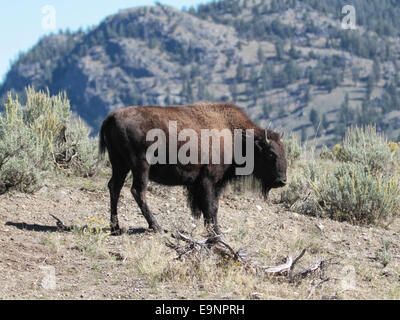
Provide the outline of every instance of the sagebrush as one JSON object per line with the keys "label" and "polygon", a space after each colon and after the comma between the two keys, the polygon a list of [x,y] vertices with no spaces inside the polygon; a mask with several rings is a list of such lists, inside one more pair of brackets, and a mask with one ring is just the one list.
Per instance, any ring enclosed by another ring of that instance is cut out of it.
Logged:
{"label": "sagebrush", "polygon": [[400,206],[400,176],[398,168],[399,160],[399,149],[397,143],[389,142],[383,134],[377,132],[375,127],[370,126],[362,128],[349,128],[341,144],[335,146],[332,150],[326,149],[321,153],[321,158],[309,160],[302,159],[301,165],[291,170],[289,185],[281,192],[281,201],[297,211],[305,214],[326,216],[335,220],[346,221],[356,224],[388,224],[399,214]]}
{"label": "sagebrush", "polygon": [[21,105],[18,96],[14,97],[9,92],[3,111],[0,115],[0,194],[12,188],[27,192],[33,191],[40,187],[44,176],[52,172],[60,172],[84,176],[90,176],[95,173],[98,161],[97,154],[97,144],[96,139],[90,137],[90,131],[82,121],[73,117],[68,100],[65,93],[51,96],[49,91],[36,91],[30,87],[26,89],[26,105]]}

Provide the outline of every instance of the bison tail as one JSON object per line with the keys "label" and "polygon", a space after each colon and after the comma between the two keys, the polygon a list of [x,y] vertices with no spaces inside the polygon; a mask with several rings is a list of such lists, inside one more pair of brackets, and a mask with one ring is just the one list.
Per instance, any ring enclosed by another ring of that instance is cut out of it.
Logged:
{"label": "bison tail", "polygon": [[105,153],[107,148],[106,139],[106,132],[107,128],[109,128],[110,121],[110,117],[107,117],[104,121],[101,127],[99,135],[99,154],[101,158]]}
{"label": "bison tail", "polygon": [[106,150],[106,146],[104,137],[102,133],[100,133],[99,146],[99,154],[101,158],[104,156]]}

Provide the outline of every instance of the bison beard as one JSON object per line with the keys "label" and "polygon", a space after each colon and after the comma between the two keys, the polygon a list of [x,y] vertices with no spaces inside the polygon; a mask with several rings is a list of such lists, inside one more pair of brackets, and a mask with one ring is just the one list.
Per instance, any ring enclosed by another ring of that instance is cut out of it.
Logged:
{"label": "bison beard", "polygon": [[[114,234],[120,234],[117,212],[117,208],[120,192],[129,171],[132,172],[133,179],[131,192],[148,223],[150,228],[158,232],[162,230],[148,208],[145,196],[149,180],[162,184],[172,186],[181,185],[186,187],[188,191],[188,200],[194,217],[200,218],[202,212],[205,225],[213,225],[215,232],[219,234],[220,230],[217,218],[218,200],[221,192],[228,182],[241,177],[237,176],[236,169],[242,167],[233,160],[232,163],[211,164],[212,160],[207,163],[185,164],[180,163],[172,164],[149,164],[146,158],[146,152],[151,144],[145,137],[150,130],[157,129],[163,130],[168,137],[168,123],[172,121],[177,123],[178,132],[183,129],[191,129],[199,135],[202,129],[218,130],[229,129],[232,133],[236,130],[252,130],[254,134],[254,171],[250,178],[260,182],[262,195],[266,198],[270,189],[284,186],[286,182],[286,170],[287,166],[285,149],[279,134],[270,130],[266,131],[254,124],[242,110],[231,104],[198,103],[190,106],[154,107],[131,107],[115,111],[109,114],[103,123],[100,133],[100,141],[99,150],[102,155],[107,149],[112,167],[112,176],[108,184],[110,192],[111,212],[111,229]],[[224,159],[222,148],[220,158]],[[178,142],[178,148],[184,143]]]}

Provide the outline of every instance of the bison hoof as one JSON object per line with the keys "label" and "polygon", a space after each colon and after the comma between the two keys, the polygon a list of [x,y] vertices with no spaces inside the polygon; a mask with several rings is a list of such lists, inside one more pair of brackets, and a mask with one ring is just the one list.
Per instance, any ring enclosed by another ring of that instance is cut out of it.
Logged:
{"label": "bison hoof", "polygon": [[110,235],[113,236],[121,236],[124,232],[124,230],[118,227],[113,227],[112,226]]}
{"label": "bison hoof", "polygon": [[207,231],[210,235],[222,235],[222,233],[220,227],[217,225],[212,224],[210,223],[211,224],[206,223],[205,226],[205,227]]}
{"label": "bison hoof", "polygon": [[163,229],[158,225],[153,225],[149,227],[151,228],[149,229],[151,229],[156,233],[162,233],[163,231]]}
{"label": "bison hoof", "polygon": [[213,227],[213,231],[214,231],[216,235],[222,235],[222,233],[220,227],[217,225]]}

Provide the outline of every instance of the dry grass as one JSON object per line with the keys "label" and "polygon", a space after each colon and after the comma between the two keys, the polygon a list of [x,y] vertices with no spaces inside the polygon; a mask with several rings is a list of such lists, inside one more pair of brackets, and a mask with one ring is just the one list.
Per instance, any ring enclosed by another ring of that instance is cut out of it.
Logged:
{"label": "dry grass", "polygon": [[[319,277],[308,277],[300,282],[290,283],[286,278],[252,272],[232,261],[223,259],[217,255],[188,255],[177,261],[177,253],[164,245],[171,233],[159,235],[146,231],[147,226],[130,194],[128,186],[123,189],[120,205],[120,221],[122,226],[131,230],[120,237],[111,237],[102,229],[108,225],[108,192],[105,187],[107,179],[100,177],[92,180],[72,179],[64,182],[64,186],[47,186],[34,195],[15,193],[0,197],[0,298],[69,299],[89,298],[94,299],[261,299],[399,299],[399,256],[399,221],[395,221],[388,230],[371,227],[360,227],[325,219],[305,216],[289,211],[278,203],[281,191],[274,191],[269,201],[264,203],[256,194],[226,192],[221,200],[219,214],[223,229],[227,231],[224,239],[236,250],[243,248],[251,262],[266,266],[279,265],[288,255],[297,256],[304,247],[307,251],[296,267],[297,271],[309,266],[319,259],[331,258],[340,264],[332,266],[325,273],[332,280],[321,283]],[[207,235],[202,222],[192,218],[187,207],[183,190],[179,188],[169,188],[152,185],[148,196],[150,205],[162,226],[169,231],[184,230],[196,239],[203,239]],[[57,290],[44,290],[41,285],[43,274],[40,267],[51,265],[56,269]],[[68,233],[55,232],[55,222],[48,213],[56,214],[64,223],[91,227],[84,232],[78,229]],[[90,232],[94,227],[97,232]]]}

